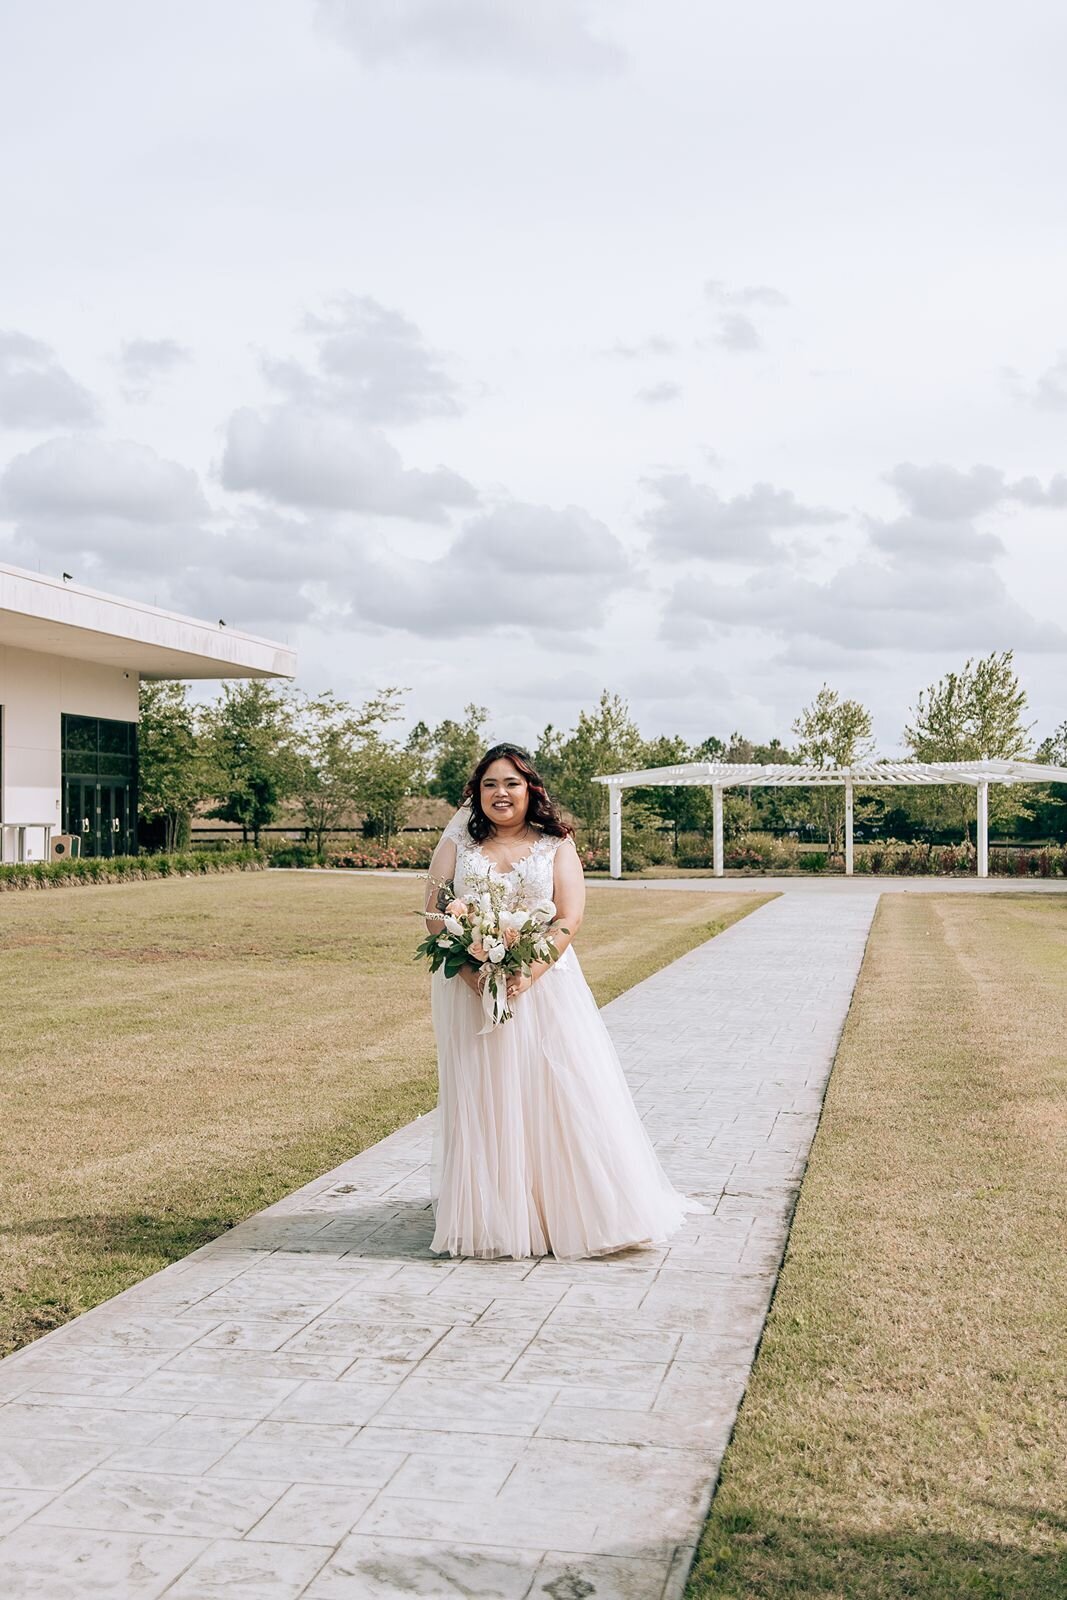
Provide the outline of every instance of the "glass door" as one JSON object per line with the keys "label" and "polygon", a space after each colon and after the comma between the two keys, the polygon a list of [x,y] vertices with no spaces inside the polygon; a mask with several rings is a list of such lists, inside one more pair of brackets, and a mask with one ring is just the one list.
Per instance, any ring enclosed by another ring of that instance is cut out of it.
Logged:
{"label": "glass door", "polygon": [[80,849],[83,856],[99,854],[99,821],[97,788],[96,781],[77,777],[67,777],[64,787],[65,809],[64,830],[78,837],[81,842]]}
{"label": "glass door", "polygon": [[99,810],[100,853],[109,856],[129,854],[132,848],[129,835],[130,821],[130,791],[127,784],[104,781],[98,786],[100,799]]}

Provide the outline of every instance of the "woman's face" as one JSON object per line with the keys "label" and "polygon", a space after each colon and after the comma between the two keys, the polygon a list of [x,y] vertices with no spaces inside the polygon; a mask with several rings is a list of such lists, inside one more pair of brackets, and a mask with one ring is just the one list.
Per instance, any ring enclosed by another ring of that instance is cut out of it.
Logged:
{"label": "woman's face", "polygon": [[528,804],[528,783],[508,758],[502,757],[491,763],[482,776],[480,787],[480,802],[484,814],[496,825],[508,826],[519,825],[525,821]]}

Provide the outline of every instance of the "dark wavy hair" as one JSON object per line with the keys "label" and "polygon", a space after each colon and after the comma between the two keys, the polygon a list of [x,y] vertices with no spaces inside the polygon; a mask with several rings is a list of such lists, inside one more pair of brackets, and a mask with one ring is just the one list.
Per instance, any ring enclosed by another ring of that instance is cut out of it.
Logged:
{"label": "dark wavy hair", "polygon": [[568,837],[575,831],[564,821],[558,806],[549,795],[529,753],[521,747],[510,743],[500,743],[492,747],[482,756],[466,785],[463,800],[470,804],[469,834],[476,843],[481,843],[492,834],[494,824],[482,808],[480,796],[481,781],[488,767],[498,759],[507,758],[528,784],[527,824],[556,837]]}

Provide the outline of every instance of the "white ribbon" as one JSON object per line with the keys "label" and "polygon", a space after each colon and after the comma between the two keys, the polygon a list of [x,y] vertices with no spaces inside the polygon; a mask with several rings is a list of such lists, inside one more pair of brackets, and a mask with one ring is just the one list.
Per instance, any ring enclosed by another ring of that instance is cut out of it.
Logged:
{"label": "white ribbon", "polygon": [[500,968],[491,964],[481,984],[482,1009],[487,1020],[479,1032],[479,1036],[490,1033],[492,1029],[504,1022],[511,1015],[508,1005],[506,973]]}

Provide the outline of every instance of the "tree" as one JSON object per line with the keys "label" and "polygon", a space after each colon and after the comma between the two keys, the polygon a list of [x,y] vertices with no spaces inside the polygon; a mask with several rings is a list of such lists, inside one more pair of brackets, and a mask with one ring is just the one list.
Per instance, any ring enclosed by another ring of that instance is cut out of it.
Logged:
{"label": "tree", "polygon": [[363,740],[356,758],[355,803],[363,815],[363,830],[366,835],[384,839],[387,844],[403,824],[407,801],[413,791],[413,781],[417,768],[411,752],[396,742],[383,739],[374,731]]}
{"label": "tree", "polygon": [[[627,793],[627,811],[632,814],[633,803],[643,804],[660,828],[670,831],[673,854],[677,856],[680,834],[684,832],[707,832],[712,824],[712,797],[709,789],[699,785],[680,785],[667,787],[636,788]],[[680,736],[662,736],[644,743],[638,761],[638,767],[650,769],[720,759],[693,748]]]}
{"label": "tree", "polygon": [[[853,765],[870,758],[874,749],[871,713],[856,700],[843,699],[824,682],[812,704],[803,709],[791,727],[798,740],[796,752],[803,764],[828,769]],[[839,853],[843,846],[844,818],[844,791],[835,785],[825,785],[815,790],[812,800],[825,828],[829,854]]]}
{"label": "tree", "polygon": [[281,799],[293,791],[297,776],[297,761],[293,745],[292,704],[287,690],[280,690],[260,679],[239,683],[224,683],[222,699],[204,712],[205,749],[212,778],[210,789],[220,801],[207,815],[240,825],[246,843],[250,832],[258,847],[261,829],[275,819]]}
{"label": "tree", "polygon": [[[1022,723],[1027,699],[1013,668],[1013,651],[1007,650],[977,660],[969,657],[960,673],[951,672],[920,693],[903,738],[914,759],[926,762],[1016,758],[1025,754],[1032,725]],[[976,794],[972,785],[952,785],[931,799],[915,797],[933,819],[948,811],[968,837],[976,816]],[[990,791],[990,819],[1000,824],[1031,813],[1026,800],[1017,791],[997,784]]]}
{"label": "tree", "polygon": [[326,691],[318,696],[300,695],[294,718],[295,773],[293,791],[306,832],[314,841],[317,854],[322,855],[326,833],[337,828],[354,806],[358,777],[358,749],[366,730],[366,722],[351,706]]}
{"label": "tree", "polygon": [[[1067,837],[1067,784],[1055,783],[1035,790],[1031,787],[1028,798],[1032,807],[1034,831],[1041,837],[1063,840]],[[1055,731],[1040,743],[1035,754],[1035,760],[1067,769],[1067,721],[1063,721]]]}
{"label": "tree", "polygon": [[446,719],[433,732],[434,772],[429,784],[428,793],[447,799],[454,807],[461,804],[467,781],[488,745],[486,730],[488,710],[472,703],[465,706],[463,722]]}
{"label": "tree", "polygon": [[422,795],[431,794],[430,785],[433,779],[434,771],[435,737],[433,731],[425,721],[420,719],[411,729],[405,742],[404,748],[412,759],[412,778],[413,792]]}
{"label": "tree", "polygon": [[604,689],[595,712],[580,712],[576,728],[566,735],[549,725],[542,734],[535,760],[555,798],[568,808],[583,825],[590,848],[601,848],[608,826],[609,796],[607,786],[592,781],[597,776],[638,767],[643,746],[640,734],[630,715],[626,701]]}
{"label": "tree", "polygon": [[197,803],[210,793],[210,777],[197,734],[195,710],[188,701],[186,685],[180,681],[142,681],[140,686],[138,736],[138,812],[145,821],[163,825],[163,849],[169,852],[188,844],[191,814]]}

